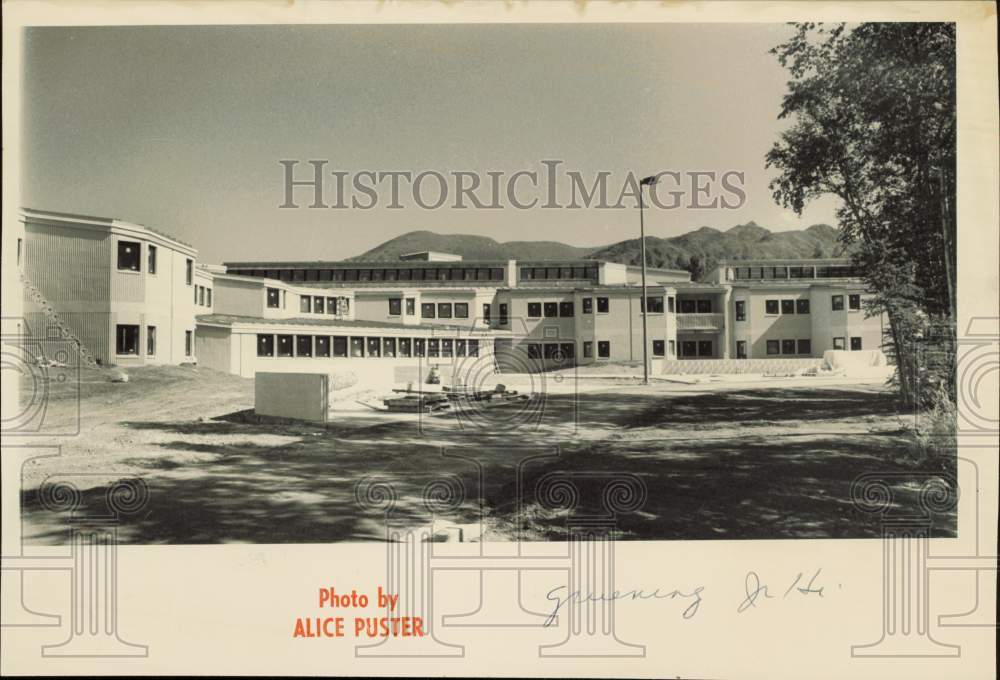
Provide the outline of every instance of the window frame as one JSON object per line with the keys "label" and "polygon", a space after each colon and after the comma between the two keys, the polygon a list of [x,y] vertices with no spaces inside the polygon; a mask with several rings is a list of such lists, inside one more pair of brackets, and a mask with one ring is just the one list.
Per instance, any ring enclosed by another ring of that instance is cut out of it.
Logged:
{"label": "window frame", "polygon": [[[123,239],[117,239],[116,267],[118,271],[122,272],[141,273],[142,257],[142,245],[140,241],[134,241]],[[123,260],[123,247],[127,249],[130,245],[135,247],[134,260],[134,267],[130,266],[122,266]]]}
{"label": "window frame", "polygon": [[610,297],[596,297],[595,310],[597,314],[610,314]]}

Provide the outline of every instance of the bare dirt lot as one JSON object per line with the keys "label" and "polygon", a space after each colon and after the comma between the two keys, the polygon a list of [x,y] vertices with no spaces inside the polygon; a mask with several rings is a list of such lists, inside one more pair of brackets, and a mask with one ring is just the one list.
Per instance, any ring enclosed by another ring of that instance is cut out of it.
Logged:
{"label": "bare dirt lot", "polygon": [[[81,489],[83,514],[104,508],[107,482],[139,477],[149,489],[148,502],[121,520],[122,543],[323,542],[385,539],[385,502],[390,500],[392,526],[415,526],[433,520],[443,539],[454,539],[459,525],[464,539],[544,539],[564,537],[568,518],[606,515],[613,510],[623,539],[856,537],[880,535],[879,518],[853,507],[851,483],[864,472],[891,472],[899,499],[916,507],[920,480],[953,470],[954,458],[916,451],[911,430],[913,416],[899,412],[893,391],[879,384],[832,384],[802,380],[688,385],[660,382],[644,387],[629,377],[615,380],[567,375],[497,377],[516,390],[534,389],[533,399],[502,407],[461,409],[443,416],[392,415],[363,410],[339,414],[326,426],[297,423],[259,423],[245,416],[253,407],[253,381],[190,366],[130,369],[128,383],[110,383],[107,370],[83,370],[79,385],[55,386],[48,400],[47,423],[81,423],[79,436],[41,439],[32,443],[61,446],[60,455],[28,461],[24,467],[22,501],[26,540],[53,544],[64,541],[70,517],[42,505],[37,489],[47,481],[66,479]],[[954,535],[954,512],[935,517],[934,535]]]}

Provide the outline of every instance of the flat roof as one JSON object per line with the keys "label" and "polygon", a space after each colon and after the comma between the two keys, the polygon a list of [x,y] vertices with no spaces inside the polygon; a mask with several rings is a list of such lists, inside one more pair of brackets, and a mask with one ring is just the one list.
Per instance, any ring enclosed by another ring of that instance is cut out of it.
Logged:
{"label": "flat roof", "polygon": [[390,322],[298,317],[286,318],[267,318],[256,316],[248,316],[213,314],[196,316],[196,321],[200,323],[225,326],[246,325],[289,326],[342,328],[347,329],[383,329],[417,331],[432,331],[495,332],[503,329],[479,328],[446,324],[407,324]]}
{"label": "flat roof", "polygon": [[83,226],[96,226],[109,228],[114,227],[143,230],[156,235],[166,240],[185,247],[196,252],[195,246],[163,231],[141,224],[131,222],[112,217],[97,216],[38,209],[29,207],[21,207],[22,216],[43,219],[49,219],[64,222],[77,223]]}

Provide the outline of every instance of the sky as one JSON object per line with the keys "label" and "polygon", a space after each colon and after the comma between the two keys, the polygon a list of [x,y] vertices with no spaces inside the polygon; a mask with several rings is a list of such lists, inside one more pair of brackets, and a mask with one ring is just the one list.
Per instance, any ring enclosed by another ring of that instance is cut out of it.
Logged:
{"label": "sky", "polygon": [[[198,247],[200,261],[346,258],[411,230],[484,235],[500,240],[553,240],[581,246],[599,246],[638,236],[636,209],[543,209],[546,188],[519,194],[520,200],[541,199],[534,209],[454,209],[454,180],[445,207],[430,211],[415,204],[409,184],[401,183],[401,209],[389,209],[388,183],[381,184],[376,208],[310,208],[312,189],[296,189],[297,209],[279,208],[285,201],[285,170],[279,160],[299,160],[295,179],[312,178],[308,160],[327,160],[324,170],[348,172],[347,185],[358,171],[476,172],[488,183],[487,172],[545,171],[543,160],[561,160],[560,171],[575,170],[590,184],[600,171],[608,172],[609,201],[615,203],[629,171],[642,175],[665,171],[742,171],[745,200],[738,209],[652,208],[646,212],[646,234],[668,238],[705,225],[723,229],[752,220],[773,230],[799,229],[817,223],[836,224],[833,198],[810,203],[801,218],[775,204],[766,185],[775,172],[764,168],[764,156],[788,121],[777,120],[788,76],[768,51],[792,30],[783,24],[507,24],[499,25],[417,25],[32,28],[25,34],[23,118],[23,206],[112,217],[156,227]],[[424,203],[435,202],[437,182],[422,184]],[[324,202],[336,202],[333,176],[325,183]],[[569,179],[557,182],[561,203],[569,203]]]}

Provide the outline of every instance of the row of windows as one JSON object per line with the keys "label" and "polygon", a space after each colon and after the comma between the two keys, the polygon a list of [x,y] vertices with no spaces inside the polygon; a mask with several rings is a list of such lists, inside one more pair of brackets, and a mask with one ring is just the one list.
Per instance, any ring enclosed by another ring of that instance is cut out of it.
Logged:
{"label": "row of windows", "polygon": [[[443,319],[459,318],[466,319],[469,317],[469,305],[465,303],[421,303],[421,318],[430,319],[438,318]],[[390,315],[392,312],[390,307]]]}
{"label": "row of windows", "polygon": [[789,339],[787,340],[766,340],[766,353],[769,355],[776,355],[780,354],[789,355],[811,355],[811,339]]}
{"label": "row of windows", "polygon": [[504,281],[504,268],[443,267],[439,268],[388,268],[336,269],[232,269],[232,273],[240,275],[275,279],[292,282],[304,281],[309,282],[341,281],[356,282],[407,281]]}
{"label": "row of windows", "polygon": [[[811,339],[802,339],[790,340],[766,340],[766,354],[771,355],[811,355]],[[849,338],[851,351],[861,351],[863,347],[863,341],[861,337],[855,336]],[[833,337],[833,350],[845,350],[845,337]],[[741,341],[737,343],[738,358],[745,358],[745,342]],[[740,356],[739,349],[741,343],[744,347],[744,356]]]}
{"label": "row of windows", "polygon": [[257,357],[317,357],[321,358],[364,357],[406,358],[413,357],[479,357],[479,339],[423,338],[372,337],[317,335],[257,334]]}
{"label": "row of windows", "polygon": [[859,276],[859,271],[850,266],[833,265],[831,266],[773,266],[737,267],[733,268],[733,277],[737,280],[760,280],[814,278],[836,278],[855,277]]}
{"label": "row of windows", "polygon": [[[130,355],[138,356],[140,345],[140,325],[118,324],[116,328],[116,354],[124,356]],[[156,356],[157,346],[157,327],[151,325],[146,328],[146,356]],[[185,330],[185,356],[191,356],[193,351],[194,332],[190,330]]]}
{"label": "row of windows", "polygon": [[210,307],[212,306],[212,289],[201,285],[194,286],[194,303],[201,306]]}
{"label": "row of windows", "polygon": [[595,266],[562,266],[560,267],[520,267],[520,271],[519,276],[521,280],[549,280],[586,279],[596,281],[598,278],[598,268]]}
{"label": "row of windows", "polygon": [[[847,296],[848,298],[848,306],[851,311],[861,311],[861,296],[858,294],[852,294]],[[831,298],[831,307],[833,311],[842,311],[844,308],[844,295],[833,295]]]}
{"label": "row of windows", "polygon": [[[118,240],[117,245],[117,270],[126,271],[141,272],[141,242]],[[155,245],[147,244],[146,270],[148,274],[156,274],[158,250]],[[193,285],[193,260],[185,259],[185,276],[187,285]]]}
{"label": "row of windows", "polygon": [[[315,314],[342,315],[349,314],[350,306],[350,299],[345,297],[331,297],[300,295],[300,313]],[[268,307],[277,307],[278,303],[277,294],[272,298],[271,291],[278,292],[277,289],[272,289],[268,288]]]}
{"label": "row of windows", "polygon": [[[797,314],[802,315],[810,313],[810,299],[767,299],[765,302],[765,313],[768,315],[778,315],[780,309],[780,314],[785,315],[792,315]],[[745,320],[745,308],[741,309],[743,306],[742,301],[737,301],[736,320],[741,321]]]}

